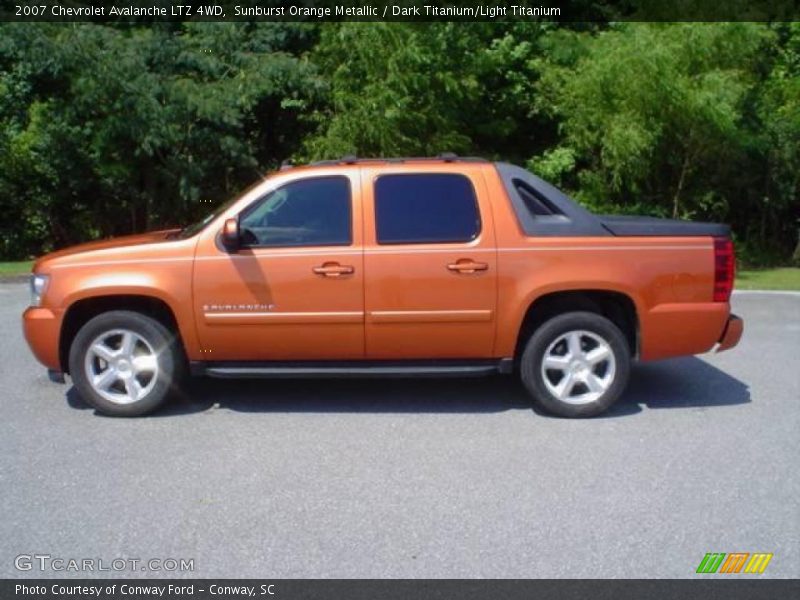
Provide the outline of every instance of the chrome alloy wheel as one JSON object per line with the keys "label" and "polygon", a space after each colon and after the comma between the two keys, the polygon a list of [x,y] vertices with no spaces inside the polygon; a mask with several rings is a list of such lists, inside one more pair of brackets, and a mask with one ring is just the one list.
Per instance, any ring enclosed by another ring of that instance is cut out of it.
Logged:
{"label": "chrome alloy wheel", "polygon": [[88,382],[97,393],[108,401],[118,404],[130,404],[145,397],[153,388],[158,377],[158,363],[157,356],[152,347],[141,335],[126,329],[114,329],[101,334],[90,344],[85,357],[85,371]]}
{"label": "chrome alloy wheel", "polygon": [[613,383],[616,371],[616,360],[610,344],[600,336],[592,332],[584,330],[577,330],[564,333],[548,346],[543,356],[541,368],[543,381],[549,392],[561,401],[571,404],[585,404],[593,402],[603,395]]}

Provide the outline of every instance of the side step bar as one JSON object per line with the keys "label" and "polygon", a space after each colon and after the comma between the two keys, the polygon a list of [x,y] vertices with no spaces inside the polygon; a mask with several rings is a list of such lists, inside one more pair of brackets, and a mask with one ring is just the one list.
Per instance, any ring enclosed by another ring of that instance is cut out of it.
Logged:
{"label": "side step bar", "polygon": [[219,362],[215,363],[193,362],[191,366],[192,375],[203,375],[218,378],[343,378],[390,377],[398,378],[409,377],[473,377],[512,372],[513,368],[512,358],[486,361],[358,361],[282,362]]}

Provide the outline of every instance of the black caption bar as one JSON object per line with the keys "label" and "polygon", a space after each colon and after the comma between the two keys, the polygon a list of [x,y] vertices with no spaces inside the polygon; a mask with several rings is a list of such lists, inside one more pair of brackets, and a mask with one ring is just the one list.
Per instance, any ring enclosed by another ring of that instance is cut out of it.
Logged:
{"label": "black caption bar", "polygon": [[590,598],[597,600],[613,600],[629,598],[667,599],[702,598],[706,600],[770,599],[800,597],[800,580],[722,579],[698,579],[688,580],[280,580],[145,580],[99,580],[85,579],[63,580],[0,580],[0,599],[59,600],[133,600],[167,598],[171,600],[210,600],[248,598],[291,600],[392,600],[396,599],[481,600],[500,598],[506,600],[553,599],[566,600]]}
{"label": "black caption bar", "polygon": [[263,0],[206,1],[186,0],[169,1],[159,0],[80,1],[62,0],[3,0],[0,10],[0,21],[27,22],[43,21],[66,22],[162,22],[192,20],[223,22],[248,21],[429,21],[457,21],[504,22],[524,20],[535,21],[586,22],[631,21],[787,21],[800,20],[800,0],[634,0],[532,0],[450,2],[435,0],[298,0],[291,1]]}

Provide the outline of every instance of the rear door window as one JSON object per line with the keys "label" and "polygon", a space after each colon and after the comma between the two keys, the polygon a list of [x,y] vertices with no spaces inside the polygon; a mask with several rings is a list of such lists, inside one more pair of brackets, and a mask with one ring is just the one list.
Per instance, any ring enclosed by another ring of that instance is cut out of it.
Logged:
{"label": "rear door window", "polygon": [[375,183],[376,236],[379,244],[448,243],[462,243],[474,240],[480,234],[481,224],[475,191],[469,179],[461,174],[399,174],[379,176]]}

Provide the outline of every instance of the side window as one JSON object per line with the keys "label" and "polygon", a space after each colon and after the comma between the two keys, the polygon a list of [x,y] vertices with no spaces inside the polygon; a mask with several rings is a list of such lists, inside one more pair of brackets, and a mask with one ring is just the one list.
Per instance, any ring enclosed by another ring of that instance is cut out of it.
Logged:
{"label": "side window", "polygon": [[474,189],[468,178],[457,174],[405,174],[380,176],[375,183],[375,204],[377,240],[379,244],[428,243],[450,243],[467,242],[476,238],[480,232],[481,222]]}
{"label": "side window", "polygon": [[273,247],[340,245],[349,245],[352,241],[351,220],[351,197],[349,179],[341,176],[308,178],[289,183],[269,193],[243,212],[240,218],[240,229],[244,246]]}

